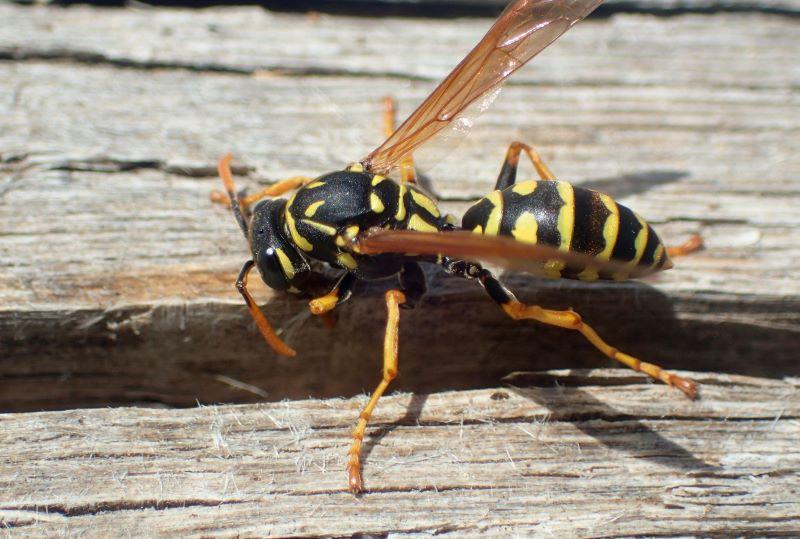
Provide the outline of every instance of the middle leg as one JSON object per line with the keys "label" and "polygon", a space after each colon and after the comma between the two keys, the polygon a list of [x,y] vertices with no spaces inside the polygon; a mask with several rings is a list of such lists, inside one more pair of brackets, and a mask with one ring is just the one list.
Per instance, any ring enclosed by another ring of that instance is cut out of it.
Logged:
{"label": "middle leg", "polygon": [[399,290],[388,290],[385,295],[385,299],[388,313],[383,352],[383,372],[381,381],[373,393],[368,403],[362,411],[357,424],[353,431],[352,436],[353,441],[350,448],[347,468],[349,490],[356,495],[363,490],[361,454],[363,440],[367,424],[378,401],[398,372],[399,322],[399,306],[405,302],[405,295]]}
{"label": "middle leg", "polygon": [[[392,97],[386,96],[383,101],[384,110],[383,115],[384,134],[387,138],[393,134],[396,128],[396,103]],[[413,157],[410,153],[401,159],[399,165],[399,169],[401,177],[401,181],[405,183],[417,183],[417,177]]]}

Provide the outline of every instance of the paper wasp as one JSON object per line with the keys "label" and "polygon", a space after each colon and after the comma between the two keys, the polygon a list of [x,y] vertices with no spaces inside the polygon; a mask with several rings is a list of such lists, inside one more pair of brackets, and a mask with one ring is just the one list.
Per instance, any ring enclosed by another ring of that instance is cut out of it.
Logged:
{"label": "paper wasp", "polygon": [[[572,310],[558,311],[521,303],[480,261],[558,278],[623,280],[670,268],[669,253],[652,228],[641,217],[604,194],[558,181],[531,146],[519,142],[511,143],[493,191],[466,211],[460,226],[441,213],[433,197],[417,184],[412,152],[458,120],[471,105],[486,105],[506,78],[597,7],[602,0],[515,0],[502,13],[487,34],[401,126],[394,130],[392,102],[387,101],[385,116],[386,141],[360,161],[342,170],[313,178],[297,177],[281,181],[254,195],[239,200],[235,194],[228,155],[221,160],[219,168],[234,215],[250,246],[253,258],[244,264],[236,284],[263,337],[278,354],[291,357],[296,353],[279,338],[247,290],[247,276],[255,266],[266,284],[273,289],[312,296],[309,306],[313,314],[323,316],[349,299],[356,280],[398,277],[398,287],[385,293],[388,316],[384,342],[383,377],[363,411],[353,432],[348,464],[350,491],[362,491],[361,446],[367,424],[379,398],[397,374],[399,306],[413,307],[426,291],[425,277],[419,263],[437,264],[452,275],[476,281],[513,320],[529,319],[579,332],[605,355],[695,397],[696,383],[623,353],[609,345]],[[521,153],[528,154],[541,180],[515,182]],[[339,270],[333,278],[319,268]],[[386,176],[399,168],[398,181]],[[692,246],[683,246],[672,253],[691,251]],[[275,197],[294,190],[289,200]],[[322,285],[328,292],[313,297]]]}

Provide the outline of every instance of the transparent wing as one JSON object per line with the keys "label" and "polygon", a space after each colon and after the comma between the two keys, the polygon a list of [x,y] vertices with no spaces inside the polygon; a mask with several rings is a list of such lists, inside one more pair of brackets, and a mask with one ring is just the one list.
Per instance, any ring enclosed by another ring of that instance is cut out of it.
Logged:
{"label": "transparent wing", "polygon": [[480,108],[488,107],[505,79],[596,8],[603,0],[515,0],[503,12],[485,36],[428,97],[383,144],[361,160],[366,169],[374,173],[385,174],[398,164],[401,159],[452,123],[469,106],[483,99]]}
{"label": "transparent wing", "polygon": [[669,267],[669,263],[660,268],[649,267],[632,267],[628,264],[615,261],[603,261],[589,255],[572,252],[567,252],[551,247],[520,242],[508,237],[483,235],[465,231],[436,232],[432,233],[401,230],[371,229],[357,238],[357,249],[364,254],[399,253],[414,253],[422,255],[442,255],[463,260],[480,261],[500,266],[506,269],[528,272],[537,275],[546,274],[544,264],[554,261],[564,262],[566,267],[579,270],[590,267],[600,272],[611,274],[618,272],[631,277],[641,277]]}

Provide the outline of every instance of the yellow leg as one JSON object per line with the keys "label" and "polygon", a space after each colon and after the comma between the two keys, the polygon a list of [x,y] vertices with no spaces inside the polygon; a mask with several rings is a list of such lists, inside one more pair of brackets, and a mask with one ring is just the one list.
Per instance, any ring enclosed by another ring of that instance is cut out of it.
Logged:
{"label": "yellow leg", "polygon": [[520,151],[524,151],[528,155],[536,170],[542,180],[552,180],[556,179],[555,175],[550,170],[543,162],[541,158],[534,148],[527,144],[515,140],[510,146],[507,152],[506,160],[512,165],[517,166],[519,159]]}
{"label": "yellow leg", "polygon": [[530,146],[519,141],[515,141],[510,144],[495,186],[495,190],[503,190],[515,184],[521,151],[524,151],[528,155],[538,174],[542,180],[556,180],[555,176],[543,162],[537,152]]}
{"label": "yellow leg", "polygon": [[[396,105],[394,99],[389,96],[385,96],[383,103],[384,107],[383,118],[384,134],[387,138],[393,134],[396,128]],[[413,156],[409,154],[401,159],[399,165],[399,169],[402,182],[416,183],[417,180]]]}
{"label": "yellow leg", "polygon": [[604,342],[591,327],[583,322],[579,314],[571,310],[563,311],[548,310],[535,305],[525,305],[513,299],[501,305],[507,314],[515,320],[526,319],[532,319],[550,325],[578,331],[594,346],[608,357],[622,363],[638,372],[642,372],[671,386],[678,388],[690,398],[695,398],[697,389],[694,381],[684,378],[665,370],[654,364],[644,362],[634,357],[621,352]]}
{"label": "yellow leg", "polygon": [[352,493],[356,494],[361,492],[363,488],[361,455],[363,438],[367,424],[378,401],[392,380],[397,376],[398,368],[399,305],[405,303],[405,296],[400,290],[388,290],[385,297],[388,314],[385,336],[383,355],[383,375],[381,381],[373,393],[368,403],[361,413],[357,424],[352,434],[353,441],[349,453],[349,458],[347,467],[349,488]]}
{"label": "yellow leg", "polygon": [[357,280],[354,274],[348,272],[342,276],[330,292],[322,296],[313,299],[309,301],[309,308],[312,314],[321,317],[326,326],[330,329],[333,329],[335,325],[335,320],[330,316],[330,312],[338,305],[348,300],[352,295],[353,286]]}
{"label": "yellow leg", "polygon": [[334,317],[329,313],[337,306],[339,299],[339,288],[337,287],[325,295],[309,301],[309,308],[311,313],[321,318],[325,326],[329,329],[334,329],[336,324]]}
{"label": "yellow leg", "polygon": [[701,236],[697,234],[693,235],[681,245],[667,248],[667,255],[670,257],[678,257],[687,255],[700,250],[703,248],[703,240]]}
{"label": "yellow leg", "polygon": [[[313,179],[302,176],[296,176],[278,182],[269,186],[258,192],[239,199],[239,204],[245,209],[255,202],[263,198],[273,196],[279,196],[288,191],[294,190],[311,181]],[[227,154],[220,159],[218,167],[219,172],[226,186],[230,185],[233,191],[233,180],[230,165],[232,158],[231,154]],[[230,199],[228,195],[221,191],[213,190],[210,195],[212,202],[223,204],[230,207]]]}
{"label": "yellow leg", "polygon": [[383,128],[384,136],[387,138],[393,134],[396,128],[396,104],[394,100],[391,96],[385,96],[383,100]]}
{"label": "yellow leg", "polygon": [[313,299],[309,301],[309,308],[312,314],[319,316],[330,312],[335,308],[339,299],[339,289],[337,287],[327,294]]}

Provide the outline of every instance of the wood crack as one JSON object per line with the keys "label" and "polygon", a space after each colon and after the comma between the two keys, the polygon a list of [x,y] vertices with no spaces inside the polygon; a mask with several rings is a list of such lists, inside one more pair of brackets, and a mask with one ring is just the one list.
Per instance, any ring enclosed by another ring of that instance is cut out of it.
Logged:
{"label": "wood crack", "polygon": [[112,57],[96,52],[57,48],[51,49],[28,49],[21,47],[0,47],[0,61],[12,61],[16,62],[39,61],[68,62],[89,65],[104,65],[124,69],[130,69],[147,71],[168,69],[211,74],[226,74],[250,76],[268,73],[275,76],[292,77],[332,77],[400,79],[408,81],[435,81],[434,77],[424,77],[396,71],[369,71],[319,67],[294,67],[282,65],[264,65],[256,69],[236,67],[217,63],[193,63],[176,61],[138,60],[130,58]]}
{"label": "wood crack", "polygon": [[170,499],[161,500],[149,499],[147,500],[111,500],[71,506],[64,504],[35,504],[3,505],[2,510],[34,511],[39,512],[55,513],[67,517],[75,517],[122,511],[136,511],[148,509],[162,510],[167,509],[199,507],[215,507],[243,503],[242,500],[227,499],[223,500],[189,499],[176,500]]}
{"label": "wood crack", "polygon": [[[27,48],[22,46],[0,47],[0,62],[47,62],[94,66],[105,66],[120,69],[150,71],[171,70],[205,74],[236,75],[247,77],[262,76],[301,78],[317,77],[322,78],[382,79],[410,82],[435,83],[440,81],[440,75],[430,76],[414,74],[406,71],[353,69],[318,66],[298,67],[280,64],[264,64],[257,67],[242,67],[212,62],[198,63],[173,60],[139,60],[132,58],[110,56],[99,52],[61,48]],[[706,82],[701,84],[617,80],[613,83],[616,88],[674,88],[678,89],[693,88],[716,89],[728,91],[732,88],[754,92],[779,89],[791,92],[800,89],[800,85],[790,84],[779,85],[736,82],[721,84]],[[540,87],[554,88],[553,82],[546,81],[510,79],[503,85],[507,87],[530,88]],[[569,82],[571,88],[597,89],[607,86],[609,81],[601,79],[579,78]],[[671,129],[663,124],[654,124],[648,127],[655,129]],[[732,132],[751,133],[751,129],[733,129]],[[712,126],[705,129],[712,134],[719,128]],[[605,127],[628,127],[624,125],[605,124]],[[677,126],[672,129],[679,131],[684,128]]]}

